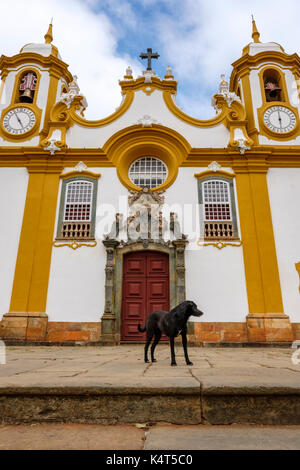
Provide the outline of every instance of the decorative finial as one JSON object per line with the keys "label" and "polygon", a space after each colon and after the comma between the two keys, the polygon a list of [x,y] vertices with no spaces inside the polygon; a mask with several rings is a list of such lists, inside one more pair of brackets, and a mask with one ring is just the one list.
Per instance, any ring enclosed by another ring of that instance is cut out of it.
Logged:
{"label": "decorative finial", "polygon": [[174,80],[174,76],[172,70],[170,66],[169,65],[166,69],[165,77],[163,77],[167,80]]}
{"label": "decorative finial", "polygon": [[52,29],[53,25],[52,24],[53,19],[52,17],[50,25],[49,23],[49,27],[48,30],[44,37],[45,39],[45,43],[47,44],[51,44],[53,40],[53,36]]}
{"label": "decorative finial", "polygon": [[253,31],[252,33],[252,37],[254,41],[254,43],[259,43],[262,42],[258,39],[260,39],[260,34],[257,28],[255,20],[253,14],[252,17],[252,27]]}
{"label": "decorative finial", "polygon": [[225,94],[229,92],[229,84],[226,80],[225,78],[225,74],[222,74],[221,77],[221,81],[219,87],[219,92],[222,94],[226,93]]}

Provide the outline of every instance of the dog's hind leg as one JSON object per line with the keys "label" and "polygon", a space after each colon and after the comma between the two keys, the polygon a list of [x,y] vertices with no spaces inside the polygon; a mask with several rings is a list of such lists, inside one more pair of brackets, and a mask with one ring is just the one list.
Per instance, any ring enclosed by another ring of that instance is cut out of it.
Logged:
{"label": "dog's hind leg", "polygon": [[186,330],[183,330],[181,333],[182,339],[182,343],[184,351],[185,358],[187,366],[188,365],[193,365],[193,364],[190,360],[188,355],[187,346],[187,337]]}
{"label": "dog's hind leg", "polygon": [[154,362],[152,363],[157,362],[154,356],[155,349],[161,338],[162,332],[160,330],[156,330],[155,333],[155,338],[153,343],[151,347],[151,361]]}
{"label": "dog's hind leg", "polygon": [[144,359],[145,363],[149,363],[150,361],[148,359],[148,350],[153,336],[153,332],[151,331],[147,331],[147,337],[145,346],[144,351]]}
{"label": "dog's hind leg", "polygon": [[171,366],[177,366],[175,355],[174,339],[175,338],[171,336],[170,339],[171,358]]}

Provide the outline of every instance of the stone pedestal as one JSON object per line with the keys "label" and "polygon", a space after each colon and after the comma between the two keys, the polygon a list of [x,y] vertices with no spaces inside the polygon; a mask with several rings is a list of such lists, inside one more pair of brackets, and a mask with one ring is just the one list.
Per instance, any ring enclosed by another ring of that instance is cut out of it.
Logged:
{"label": "stone pedestal", "polygon": [[11,312],[4,315],[1,323],[0,324],[0,338],[3,339],[29,340],[30,341],[44,341],[46,337],[47,330],[48,318],[47,314],[43,313],[35,313]]}
{"label": "stone pedestal", "polygon": [[285,342],[292,342],[294,337],[291,323],[289,317],[283,314],[250,314],[247,318],[247,333],[249,342],[264,342],[268,343]]}

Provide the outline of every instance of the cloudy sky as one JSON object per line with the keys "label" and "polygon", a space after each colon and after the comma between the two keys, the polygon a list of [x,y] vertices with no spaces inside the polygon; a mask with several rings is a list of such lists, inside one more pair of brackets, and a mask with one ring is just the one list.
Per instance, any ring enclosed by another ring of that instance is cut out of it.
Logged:
{"label": "cloudy sky", "polygon": [[263,41],[280,42],[288,53],[300,52],[300,30],[299,26],[300,6],[299,0],[242,0],[114,0],[18,0],[10,1],[0,0],[2,17],[0,33],[1,53],[8,56],[16,54],[24,44],[31,42],[42,42],[49,23],[53,16],[54,44],[58,47],[62,57],[70,66],[70,71],[79,77],[79,85],[89,104],[85,117],[91,119],[101,118],[112,113],[119,104],[121,98],[118,80],[123,77],[127,65],[131,65],[135,75],[139,75],[145,66],[138,55],[149,47],[160,54],[160,61],[155,61],[154,70],[162,77],[167,66],[171,66],[179,85],[177,103],[186,112],[196,117],[207,118],[214,114],[210,104],[211,96],[217,89],[222,72],[230,76],[232,62],[240,57],[242,48],[251,41],[251,14],[254,14]]}

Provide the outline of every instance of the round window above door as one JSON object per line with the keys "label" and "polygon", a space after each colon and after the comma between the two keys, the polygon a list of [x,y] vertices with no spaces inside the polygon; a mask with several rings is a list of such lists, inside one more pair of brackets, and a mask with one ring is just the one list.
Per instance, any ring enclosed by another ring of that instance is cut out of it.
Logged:
{"label": "round window above door", "polygon": [[133,162],[129,169],[129,177],[132,183],[141,188],[146,187],[151,189],[156,188],[162,185],[166,180],[168,176],[168,169],[165,163],[157,158],[149,156],[147,157],[143,157]]}

